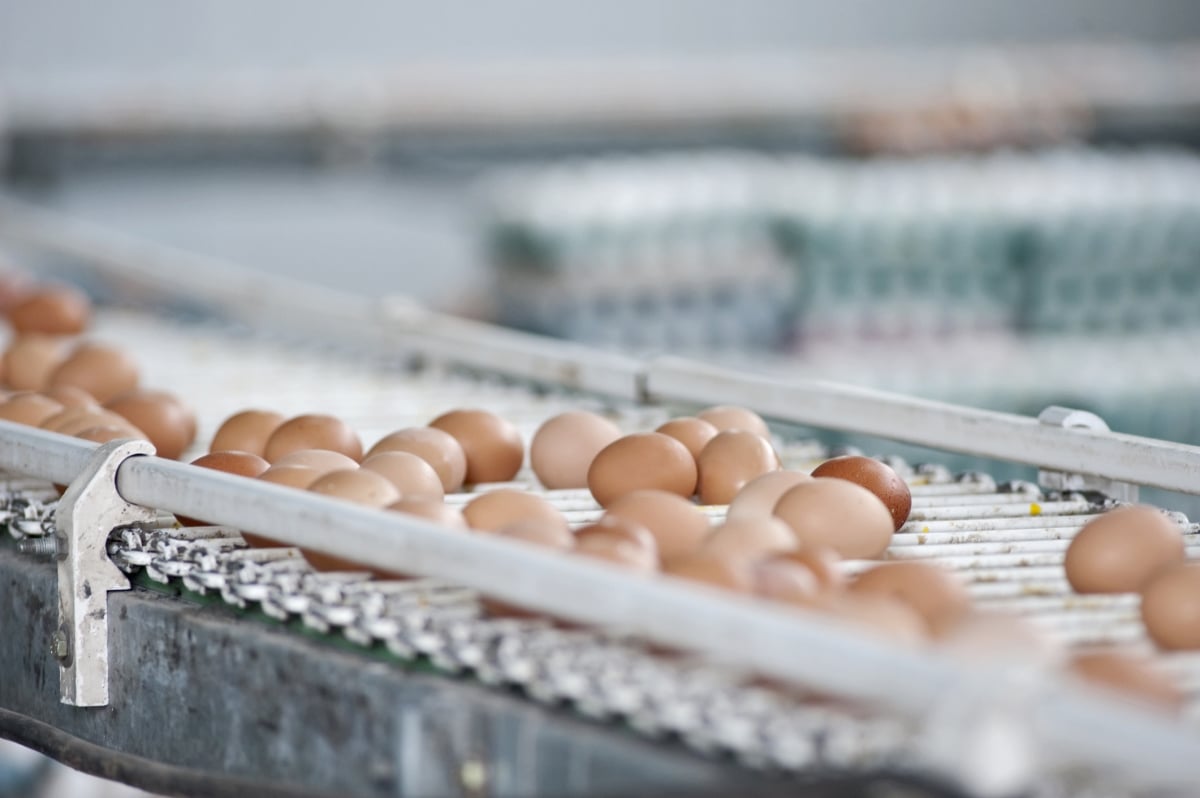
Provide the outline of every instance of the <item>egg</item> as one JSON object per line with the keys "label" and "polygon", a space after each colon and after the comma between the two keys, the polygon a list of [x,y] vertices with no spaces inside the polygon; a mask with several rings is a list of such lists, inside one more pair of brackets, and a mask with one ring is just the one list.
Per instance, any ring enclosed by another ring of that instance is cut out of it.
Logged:
{"label": "egg", "polygon": [[769,558],[752,563],[751,568],[752,589],[755,594],[774,601],[810,607],[822,594],[821,584],[811,570],[795,561],[782,558]]}
{"label": "egg", "polygon": [[266,448],[266,444],[271,435],[286,420],[282,414],[267,410],[249,409],[235,414],[223,421],[213,438],[209,447],[209,451],[242,451],[263,456]]}
{"label": "egg", "polygon": [[38,334],[26,334],[15,338],[4,352],[2,366],[6,385],[16,390],[41,391],[48,386],[51,375],[67,357],[69,353],[69,339],[62,337]]}
{"label": "egg", "polygon": [[66,408],[42,422],[41,428],[66,435],[74,435],[93,426],[112,426],[128,430],[131,438],[148,439],[144,432],[133,426],[126,418],[103,408],[83,407]]}
{"label": "egg", "polygon": [[568,528],[557,520],[538,517],[529,517],[508,524],[493,532],[498,536],[522,541],[547,548],[565,551],[574,547],[574,537]]}
{"label": "egg", "polygon": [[829,547],[817,545],[809,545],[802,548],[774,554],[770,558],[790,561],[806,568],[814,575],[821,593],[838,593],[846,586],[847,579],[841,567],[841,559],[835,551]]}
{"label": "egg", "polygon": [[644,574],[657,573],[659,566],[659,557],[653,545],[648,547],[632,539],[627,534],[615,534],[597,525],[586,527],[577,532],[573,554],[607,562],[634,572]]}
{"label": "egg", "polygon": [[1187,695],[1175,682],[1143,658],[1111,649],[1078,653],[1072,658],[1069,667],[1074,674],[1092,685],[1121,695],[1149,707],[1175,713],[1183,708]]}
{"label": "egg", "polygon": [[779,469],[780,463],[778,456],[768,441],[755,433],[741,430],[719,432],[706,446],[697,461],[698,475],[697,488],[701,504],[712,505],[729,504],[741,489],[750,481],[766,473]]}
{"label": "egg", "polygon": [[464,484],[467,467],[466,455],[457,439],[442,430],[429,427],[415,427],[396,431],[379,440],[367,453],[367,458],[386,451],[408,452],[422,458],[432,467],[441,480],[444,493],[452,493],[459,490]]}
{"label": "egg", "polygon": [[496,530],[518,521],[538,519],[561,526],[564,530],[568,528],[567,520],[555,507],[539,497],[515,489],[499,489],[482,494],[467,504],[462,511],[469,527],[476,530]]}
{"label": "egg", "polygon": [[446,527],[463,530],[468,529],[467,523],[461,510],[457,508],[440,501],[419,498],[417,499],[402,499],[388,506],[389,510],[407,514],[427,520]]}
{"label": "egg", "polygon": [[799,484],[785,492],[776,505],[775,514],[792,528],[802,548],[811,545],[829,546],[842,557],[860,559],[877,557],[885,551],[893,535],[893,519],[886,506],[872,493],[859,485],[841,479],[817,478],[810,482]]}
{"label": "egg", "polygon": [[815,608],[836,620],[857,629],[903,645],[915,646],[925,643],[927,626],[923,618],[908,605],[883,596],[843,593],[814,604]]}
{"label": "egg", "polygon": [[304,414],[287,420],[272,432],[266,443],[263,456],[268,462],[275,463],[286,455],[296,451],[311,449],[322,449],[340,453],[357,462],[362,459],[363,449],[359,437],[350,426],[340,419],[324,414]]}
{"label": "egg", "polygon": [[1091,520],[1077,533],[1068,546],[1064,560],[1065,574],[1073,589],[1080,593],[1117,593],[1137,591],[1159,571],[1167,566],[1184,561],[1185,549],[1181,528],[1163,513],[1150,506],[1128,506],[1112,510]]}
{"label": "egg", "polygon": [[32,393],[19,393],[11,396],[0,404],[0,419],[11,422],[31,426],[40,426],[48,419],[62,412],[63,407],[60,403],[40,394]]}
{"label": "egg", "polygon": [[579,411],[558,414],[542,424],[530,440],[530,465],[542,485],[548,489],[574,489],[587,487],[587,473],[592,461],[600,451],[621,436],[619,428],[610,420],[594,413]]}
{"label": "egg", "polygon": [[654,537],[661,560],[666,563],[691,554],[699,549],[710,533],[710,525],[706,516],[691,502],[675,494],[659,490],[638,490],[626,494],[610,503],[604,517],[619,519],[644,527]]}
{"label": "egg", "polygon": [[893,518],[894,530],[899,530],[908,519],[912,503],[911,491],[907,483],[889,466],[873,458],[861,456],[843,456],[826,461],[812,471],[813,478],[828,477],[848,480],[865,488],[875,494],[887,507]]}
{"label": "egg", "polygon": [[30,291],[9,307],[7,313],[10,324],[19,333],[41,333],[59,335],[75,335],[85,330],[90,320],[91,304],[87,296],[75,288],[67,286],[47,286]]}
{"label": "egg", "polygon": [[[208,453],[191,461],[191,465],[244,477],[253,478],[260,476],[270,466],[263,458],[246,452],[230,451]],[[176,515],[177,520],[184,526],[193,526],[202,525],[204,521]],[[260,542],[256,543],[254,535],[249,537],[243,532],[243,537],[249,545],[265,545]]]}
{"label": "egg", "polygon": [[711,407],[696,414],[698,418],[707,422],[716,428],[719,432],[740,430],[749,432],[770,440],[770,430],[767,424],[759,415],[748,409],[740,407],[723,405]]}
{"label": "egg", "polygon": [[117,348],[94,342],[80,344],[52,373],[48,385],[54,387],[65,385],[79,388],[87,392],[102,404],[139,386],[139,371],[135,362],[125,353]]}
{"label": "egg", "polygon": [[750,593],[754,586],[750,566],[744,561],[703,553],[697,553],[668,563],[665,568],[666,573],[677,578],[700,583],[737,593]]}
{"label": "egg", "polygon": [[107,425],[97,425],[75,433],[74,437],[99,444],[107,443],[116,440],[127,440],[133,438],[128,429]]}
{"label": "egg", "polygon": [[269,483],[302,489],[306,489],[323,474],[320,470],[302,465],[275,464],[271,466],[257,477],[261,480]]}
{"label": "egg", "polygon": [[344,500],[368,507],[383,508],[401,499],[400,493],[390,481],[380,474],[373,471],[355,468],[329,472],[316,480],[306,489],[310,492]]}
{"label": "egg", "polygon": [[959,580],[943,568],[923,562],[906,561],[881,564],[859,574],[849,587],[850,592],[859,595],[877,595],[894,599],[910,606],[924,619],[933,637],[944,636],[968,614],[971,608],[971,598]]}
{"label": "egg", "polygon": [[1141,598],[1141,616],[1148,634],[1162,650],[1200,650],[1200,562],[1188,562],[1167,567],[1156,574],[1144,587]]}
{"label": "egg", "polygon": [[465,482],[469,484],[511,481],[516,475],[524,462],[524,444],[519,432],[512,423],[492,413],[481,410],[453,410],[434,419],[428,426],[448,433],[458,441],[464,452],[467,465]]}
{"label": "egg", "polygon": [[728,520],[714,529],[703,543],[702,548],[704,552],[720,556],[754,559],[770,554],[795,549],[797,545],[795,537],[790,528],[779,519],[769,516],[753,518]]}
{"label": "egg", "polygon": [[1065,657],[1065,650],[1063,645],[1023,618],[998,612],[980,612],[972,611],[955,624],[938,641],[938,649],[961,661],[977,666],[992,667],[1011,665],[1031,666],[1044,668],[1061,666]]}
{"label": "egg", "polygon": [[44,395],[59,402],[65,408],[79,408],[95,410],[100,409],[101,405],[87,392],[77,387],[63,385],[43,390]]}
{"label": "egg", "polygon": [[274,462],[271,466],[300,466],[316,470],[319,477],[337,470],[352,470],[358,467],[357,463],[345,454],[325,449],[300,449],[285,455]]}
{"label": "egg", "polygon": [[625,436],[613,442],[597,454],[588,470],[587,482],[589,490],[600,505],[606,507],[625,494],[644,489],[657,489],[686,498],[694,495],[697,479],[696,462],[684,445],[675,439],[658,433],[639,433]]}
{"label": "egg", "polygon": [[584,526],[575,531],[576,546],[585,545],[594,538],[619,538],[632,545],[637,547],[650,555],[654,570],[658,567],[659,557],[658,544],[653,534],[642,525],[626,519],[610,516],[604,516],[592,523]]}
{"label": "egg", "polygon": [[389,451],[379,453],[366,458],[362,461],[362,468],[376,472],[387,478],[397,488],[402,498],[421,498],[443,500],[443,485],[441,479],[431,465],[417,455],[400,451]]}
{"label": "egg", "polygon": [[786,491],[798,484],[813,481],[810,475],[796,471],[777,470],[765,473],[747,482],[730,503],[726,517],[731,520],[771,516],[778,501]]}
{"label": "egg", "polygon": [[105,408],[123,417],[131,424],[145,433],[155,447],[157,456],[176,460],[193,442],[196,435],[197,423],[194,411],[175,396],[164,391],[137,389],[121,395],[108,402]]}
{"label": "egg", "polygon": [[699,458],[701,452],[705,446],[718,432],[717,428],[708,422],[694,417],[680,417],[666,422],[658,427],[655,431],[676,439],[686,447],[695,459]]}

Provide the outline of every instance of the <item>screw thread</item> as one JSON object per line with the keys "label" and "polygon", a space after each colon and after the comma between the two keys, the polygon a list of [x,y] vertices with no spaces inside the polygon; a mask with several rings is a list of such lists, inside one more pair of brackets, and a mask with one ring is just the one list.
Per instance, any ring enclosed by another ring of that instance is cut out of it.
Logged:
{"label": "screw thread", "polygon": [[58,542],[56,538],[52,536],[47,536],[43,537],[25,538],[17,542],[18,551],[22,553],[45,558],[51,558],[57,556],[58,552]]}

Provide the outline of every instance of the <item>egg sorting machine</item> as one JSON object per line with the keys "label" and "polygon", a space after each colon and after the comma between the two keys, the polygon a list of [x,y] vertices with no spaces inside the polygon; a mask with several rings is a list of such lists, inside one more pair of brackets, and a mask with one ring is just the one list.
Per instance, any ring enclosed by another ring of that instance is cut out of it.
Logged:
{"label": "egg sorting machine", "polygon": [[[0,546],[6,640],[0,648],[0,732],[87,770],[171,793],[537,795],[728,791],[839,794],[874,784],[918,783],[922,791],[977,794],[1188,794],[1200,780],[1200,659],[1185,653],[1160,658],[1193,699],[1180,720],[1167,720],[1052,674],[1009,644],[968,655],[903,648],[812,617],[670,580],[650,580],[493,538],[449,535],[420,521],[155,458],[138,444],[92,444],[0,423],[0,465],[9,472],[3,506],[14,545]],[[1053,407],[1036,419],[951,406],[839,385],[740,373],[676,358],[633,359],[445,317],[401,302],[354,298],[262,277],[207,260],[161,249],[17,204],[0,206],[0,241],[70,261],[92,285],[174,314],[108,312],[97,332],[134,348],[157,381],[193,401],[207,425],[248,404],[340,413],[369,438],[465,403],[494,409],[531,431],[541,419],[568,407],[606,407],[629,429],[654,425],[676,407],[726,402],[747,405],[780,424],[826,426],[1039,466],[1040,484],[997,484],[991,477],[893,461],[913,484],[914,514],[888,550],[891,559],[928,558],[958,571],[982,608],[1016,611],[1071,646],[1115,642],[1147,647],[1131,597],[1073,597],[1061,574],[1062,550],[1079,525],[1115,500],[1134,500],[1139,485],[1200,492],[1200,448],[1112,433],[1091,415]],[[385,583],[354,574],[312,574],[293,550],[245,550],[238,529],[422,577]],[[579,627],[480,616],[477,591],[587,625]],[[544,492],[577,524],[600,513],[585,491]],[[819,445],[784,442],[784,462],[799,466],[822,458]],[[167,512],[202,517],[221,525],[177,530]],[[249,331],[250,320],[273,330],[309,331],[308,339]],[[203,323],[178,320],[199,307],[211,314]],[[1186,526],[1189,552],[1200,546],[1196,525]],[[48,482],[71,483],[57,503]]]}

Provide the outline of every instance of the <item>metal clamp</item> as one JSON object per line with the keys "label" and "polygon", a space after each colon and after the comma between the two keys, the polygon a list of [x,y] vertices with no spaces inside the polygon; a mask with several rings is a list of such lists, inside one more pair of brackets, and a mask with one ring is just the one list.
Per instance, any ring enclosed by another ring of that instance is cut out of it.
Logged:
{"label": "metal clamp", "polygon": [[[1120,502],[1137,503],[1139,495],[1138,485],[1097,476],[1042,469],[1038,472],[1038,483],[1042,488],[1059,491],[1100,492]],[[1042,425],[1074,429],[1084,429],[1107,432],[1111,430],[1102,418],[1092,412],[1059,406],[1050,405],[1038,415],[1038,420]]]}
{"label": "metal clamp", "polygon": [[60,665],[60,695],[62,703],[75,706],[106,706],[109,702],[108,633],[107,592],[131,588],[128,579],[109,558],[107,550],[108,537],[114,528],[135,523],[154,523],[156,510],[130,504],[121,497],[116,488],[117,471],[123,462],[133,456],[154,454],[155,449],[148,441],[126,440],[107,443],[98,447],[84,470],[65,491],[56,511],[59,608],[59,626],[53,637],[52,650]]}

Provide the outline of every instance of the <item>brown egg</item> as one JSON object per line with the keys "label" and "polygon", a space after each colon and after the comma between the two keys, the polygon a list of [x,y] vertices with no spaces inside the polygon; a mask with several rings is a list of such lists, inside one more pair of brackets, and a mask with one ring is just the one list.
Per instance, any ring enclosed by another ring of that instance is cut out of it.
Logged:
{"label": "brown egg", "polygon": [[769,516],[764,517],[729,520],[714,529],[702,544],[702,551],[713,555],[746,559],[757,559],[766,555],[793,550],[797,547],[796,539],[790,528],[782,520]]}
{"label": "brown egg", "polygon": [[710,525],[706,516],[691,502],[675,494],[659,490],[639,490],[625,494],[609,504],[605,518],[616,518],[644,527],[655,539],[661,560],[665,563],[690,555],[698,550],[710,533]]}
{"label": "brown egg", "polygon": [[917,645],[925,642],[927,625],[922,617],[908,605],[882,596],[845,593],[840,593],[813,606],[819,610],[856,628],[905,645]]}
{"label": "brown egg", "polygon": [[1069,666],[1073,673],[1095,686],[1118,693],[1145,705],[1176,714],[1184,705],[1187,696],[1175,682],[1142,657],[1111,650],[1075,653]]}
{"label": "brown egg", "polygon": [[593,537],[620,538],[650,554],[655,570],[658,566],[659,554],[657,541],[651,532],[641,524],[625,519],[606,515],[593,523],[584,526],[575,531],[576,546],[583,545]]}
{"label": "brown egg", "polygon": [[671,437],[657,433],[642,433],[622,437],[599,452],[588,470],[588,487],[596,501],[603,507],[607,507],[620,497],[637,490],[650,489],[662,490],[689,499],[695,492],[697,477],[696,462],[683,444]]}
{"label": "brown egg", "polygon": [[676,439],[686,447],[695,459],[699,458],[701,452],[710,440],[717,435],[718,429],[710,423],[701,419],[693,417],[680,417],[666,422],[657,428],[656,432]]}
{"label": "brown egg", "polygon": [[125,418],[104,408],[82,407],[66,408],[44,421],[41,426],[44,429],[66,435],[74,435],[93,426],[112,426],[128,430],[130,437],[148,440],[144,432],[134,426]]}
{"label": "brown egg", "polygon": [[567,520],[557,509],[543,499],[519,490],[509,489],[499,489],[482,494],[467,504],[463,509],[463,513],[469,527],[476,530],[496,530],[518,521],[536,519],[560,525],[564,530],[568,528]]}
{"label": "brown egg", "polygon": [[747,482],[734,498],[730,504],[727,514],[729,520],[772,516],[776,505],[785,492],[796,485],[812,481],[811,475],[796,471],[777,470],[765,473]]}
{"label": "brown egg", "polygon": [[388,506],[401,498],[399,492],[389,480],[380,474],[373,471],[360,469],[347,469],[328,473],[320,477],[309,486],[307,491],[348,501],[368,507],[381,508]]}
{"label": "brown egg", "polygon": [[128,429],[107,425],[101,425],[88,428],[75,434],[74,437],[100,444],[106,443],[116,440],[126,440],[134,438]]}
{"label": "brown egg", "polygon": [[822,587],[812,570],[792,560],[781,558],[769,558],[751,564],[751,575],[753,590],[756,594],[774,601],[805,606],[812,606],[822,596]]}
{"label": "brown egg", "polygon": [[403,499],[390,505],[387,509],[415,516],[451,528],[464,530],[468,529],[465,518],[459,509],[443,502],[419,498],[417,499]]}
{"label": "brown egg", "polygon": [[273,464],[292,452],[309,449],[322,449],[342,453],[356,462],[362,459],[363,449],[359,437],[347,423],[332,416],[323,414],[305,414],[289,419],[275,429],[268,439],[264,451],[264,458]]}
{"label": "brown egg", "polygon": [[700,502],[707,505],[729,504],[747,483],[764,474],[779,469],[780,461],[770,443],[764,438],[752,432],[736,430],[721,432],[706,445],[697,461],[698,473],[697,486]]}
{"label": "brown egg", "polygon": [[824,593],[839,592],[845,587],[847,580],[841,566],[841,559],[837,553],[829,547],[817,545],[809,545],[802,548],[773,555],[772,559],[787,560],[810,569],[817,581],[819,590]]}
{"label": "brown egg", "polygon": [[586,534],[577,537],[574,554],[611,563],[637,573],[647,574],[656,573],[659,567],[659,561],[657,553],[653,546],[648,548],[630,540],[628,536],[600,530],[586,533],[587,527],[579,531]]}
{"label": "brown egg", "polygon": [[13,329],[20,333],[40,333],[58,335],[75,335],[85,330],[90,320],[91,304],[87,296],[77,289],[67,286],[46,286],[29,292],[7,309],[8,317]]}
{"label": "brown egg", "polygon": [[93,342],[80,344],[68,358],[59,365],[50,376],[49,387],[65,385],[76,387],[86,391],[101,404],[138,387],[139,371],[135,362],[125,353],[117,348]]}
{"label": "brown egg", "polygon": [[278,459],[272,466],[300,466],[309,468],[317,471],[319,477],[334,471],[347,470],[352,470],[358,467],[357,463],[349,457],[338,452],[322,449],[301,449],[290,453]]}
{"label": "brown egg", "polygon": [[1061,666],[1066,655],[1064,646],[1021,617],[997,612],[980,612],[972,611],[948,630],[947,634],[938,640],[938,649],[961,661],[979,666],[996,667],[1011,663],[1024,666],[1055,667]]}
{"label": "brown egg", "polygon": [[123,417],[131,424],[144,432],[155,447],[157,456],[176,460],[196,438],[196,414],[177,397],[164,391],[140,389],[120,395],[106,404],[106,409]]}
{"label": "brown egg", "polygon": [[514,539],[548,548],[565,551],[574,547],[574,538],[570,530],[556,519],[549,519],[538,517],[530,517],[508,524],[492,533],[502,537]]}
{"label": "brown egg", "polygon": [[899,530],[907,520],[911,509],[912,499],[909,486],[892,468],[876,459],[862,456],[843,456],[826,461],[812,471],[813,478],[827,477],[848,480],[865,488],[875,494],[887,507],[892,516],[895,530]]}
{"label": "brown egg", "polygon": [[878,595],[894,599],[910,606],[925,620],[932,636],[939,637],[947,633],[967,615],[971,608],[971,599],[965,588],[957,578],[943,568],[923,562],[907,561],[887,563],[876,566],[860,574],[849,586],[851,593],[859,595]]}
{"label": "brown egg", "polygon": [[749,409],[733,406],[714,406],[697,413],[697,417],[713,425],[719,432],[740,430],[750,432],[770,440],[770,431],[768,425],[759,415]]}
{"label": "brown egg", "polygon": [[11,422],[31,426],[40,426],[47,420],[62,412],[63,406],[59,403],[45,396],[34,393],[19,393],[11,396],[0,404],[0,419]]}
{"label": "brown egg", "polygon": [[460,443],[451,435],[441,430],[430,427],[414,427],[393,432],[376,443],[367,454],[367,458],[386,451],[399,451],[417,455],[431,465],[441,480],[444,493],[451,493],[459,490],[464,483],[467,467],[466,456]]}
{"label": "brown egg", "polygon": [[619,428],[610,420],[591,412],[576,411],[559,414],[543,423],[532,438],[530,445],[530,465],[542,485],[549,489],[573,489],[587,487],[587,473],[592,461],[600,451],[621,436]]}
{"label": "brown egg", "polygon": [[52,373],[68,357],[70,340],[62,337],[38,334],[26,334],[18,337],[12,341],[3,356],[2,364],[6,385],[17,390],[41,391],[47,387]]}
{"label": "brown egg", "polygon": [[444,495],[442,481],[431,465],[417,455],[401,451],[386,451],[365,458],[362,463],[362,468],[374,471],[386,477],[398,490],[403,498],[442,500]]}
{"label": "brown egg", "polygon": [[524,459],[524,445],[519,432],[514,425],[494,414],[483,410],[456,410],[443,414],[429,423],[430,428],[439,429],[453,436],[462,446],[466,459],[467,466],[465,481],[470,484],[511,481],[520,469]]}
{"label": "brown egg", "polygon": [[1148,634],[1162,650],[1200,650],[1200,561],[1168,566],[1153,577],[1142,591],[1141,615]]}
{"label": "brown egg", "polygon": [[271,466],[258,477],[260,480],[271,483],[301,489],[306,489],[321,476],[322,472],[317,469],[301,465],[276,464]]}
{"label": "brown egg", "polygon": [[744,561],[702,553],[698,553],[669,563],[665,566],[665,572],[677,578],[701,583],[738,593],[750,593],[753,589],[754,583],[750,565]]}
{"label": "brown egg", "polygon": [[893,519],[886,506],[870,491],[846,480],[820,478],[792,487],[781,497],[774,513],[792,528],[802,548],[811,545],[829,546],[842,557],[859,559],[877,557],[885,551],[893,535]]}
{"label": "brown egg", "polygon": [[263,457],[267,441],[271,435],[286,420],[283,415],[272,411],[251,409],[234,414],[226,419],[218,429],[209,447],[209,451],[244,451]]}
{"label": "brown egg", "polygon": [[63,405],[64,408],[78,408],[94,410],[100,409],[101,405],[87,392],[79,388],[65,385],[47,389],[42,393]]}
{"label": "brown egg", "polygon": [[1177,524],[1157,509],[1146,506],[1128,506],[1109,511],[1088,522],[1076,535],[1067,548],[1064,563],[1066,577],[1077,593],[1116,593],[1137,591],[1166,566],[1184,561],[1185,553],[1182,531]]}
{"label": "brown egg", "polygon": [[[191,465],[249,478],[256,478],[266,471],[269,465],[263,458],[250,453],[234,451],[222,451],[207,454],[193,460]],[[248,545],[255,546],[278,545],[273,542],[263,542],[267,539],[242,533],[242,537]],[[186,526],[196,526],[204,524],[204,521],[176,515],[180,524]]]}

